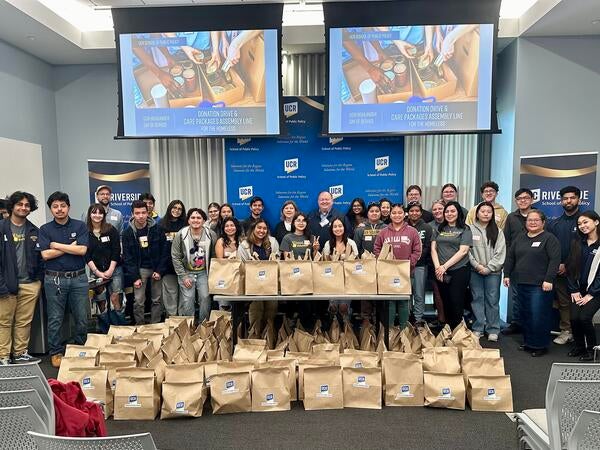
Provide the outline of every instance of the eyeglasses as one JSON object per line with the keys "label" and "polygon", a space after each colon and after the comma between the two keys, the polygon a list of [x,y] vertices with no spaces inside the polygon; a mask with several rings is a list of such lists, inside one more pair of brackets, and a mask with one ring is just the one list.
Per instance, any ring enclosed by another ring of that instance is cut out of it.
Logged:
{"label": "eyeglasses", "polygon": [[483,192],[485,194],[491,194],[496,193],[496,190],[492,189],[484,189]]}
{"label": "eyeglasses", "polygon": [[304,223],[307,221],[304,219],[297,219],[293,222],[298,223]]}
{"label": "eyeglasses", "polygon": [[527,219],[526,222],[529,223],[538,223],[543,221],[540,219]]}
{"label": "eyeglasses", "polygon": [[517,197],[516,200],[518,202],[532,200],[532,197],[528,196],[519,196],[521,197]]}
{"label": "eyeglasses", "polygon": [[183,209],[183,208],[179,206],[175,206],[171,209],[178,210],[182,211]]}

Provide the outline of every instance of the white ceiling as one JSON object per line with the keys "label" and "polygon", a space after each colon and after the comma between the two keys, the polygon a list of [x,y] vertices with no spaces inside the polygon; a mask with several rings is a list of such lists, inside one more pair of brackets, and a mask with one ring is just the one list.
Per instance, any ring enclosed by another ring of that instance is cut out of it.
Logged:
{"label": "white ceiling", "polygon": [[[37,57],[53,65],[114,63],[116,59],[114,47],[114,35],[112,31],[81,31],[36,0],[0,0],[0,39]],[[600,19],[600,0],[538,0],[534,6],[518,19],[501,19],[499,32],[501,49],[517,36],[557,36],[600,35],[600,24],[594,26],[591,20]],[[284,51],[295,52],[323,51],[324,47],[324,30],[322,25],[303,26],[289,26],[283,25],[283,41]],[[248,0],[76,0],[87,7],[132,6],[183,5],[216,3],[220,4],[237,3]],[[299,0],[249,0],[254,3],[271,3],[275,1],[285,3],[298,3]],[[308,0],[302,3],[321,3],[323,0]]]}

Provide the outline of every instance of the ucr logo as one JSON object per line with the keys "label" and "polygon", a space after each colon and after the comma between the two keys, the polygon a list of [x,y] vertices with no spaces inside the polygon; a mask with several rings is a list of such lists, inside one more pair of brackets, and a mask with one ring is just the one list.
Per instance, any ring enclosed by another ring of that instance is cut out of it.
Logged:
{"label": "ucr logo", "polygon": [[334,200],[344,195],[344,186],[342,185],[337,185],[335,186],[330,186],[329,188],[329,192],[332,196]]}
{"label": "ucr logo", "polygon": [[297,158],[293,158],[295,159],[290,159],[284,160],[284,171],[289,174],[290,173],[295,171],[299,169],[299,159]]}
{"label": "ucr logo", "polygon": [[537,188],[532,190],[533,194],[533,203],[540,201],[541,197],[541,189]]}
{"label": "ucr logo", "polygon": [[251,138],[237,138],[237,144],[241,146],[242,145],[244,145],[250,142],[251,140]]}
{"label": "ucr logo", "polygon": [[243,187],[239,187],[239,199],[243,201],[249,198],[253,197],[253,186],[247,186]]}
{"label": "ucr logo", "polygon": [[375,170],[379,172],[389,167],[389,156],[383,156],[375,158]]}
{"label": "ucr logo", "polygon": [[284,114],[286,118],[288,118],[298,113],[298,102],[293,102],[289,103],[285,103],[284,106]]}

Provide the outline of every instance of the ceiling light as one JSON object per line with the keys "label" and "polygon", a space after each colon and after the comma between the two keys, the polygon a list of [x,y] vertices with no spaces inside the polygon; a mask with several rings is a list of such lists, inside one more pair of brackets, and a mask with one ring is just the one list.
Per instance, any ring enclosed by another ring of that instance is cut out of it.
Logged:
{"label": "ceiling light", "polygon": [[324,23],[322,4],[301,4],[285,3],[283,10],[283,19],[282,21],[284,26],[297,26],[320,25]]}
{"label": "ceiling light", "polygon": [[519,18],[533,6],[539,0],[502,0],[500,12],[500,17],[506,19],[510,19]]}
{"label": "ceiling light", "polygon": [[68,22],[83,32],[88,31],[101,31],[113,29],[112,15],[110,10],[96,10],[90,5],[86,5],[79,1],[75,0],[37,0],[43,5]]}

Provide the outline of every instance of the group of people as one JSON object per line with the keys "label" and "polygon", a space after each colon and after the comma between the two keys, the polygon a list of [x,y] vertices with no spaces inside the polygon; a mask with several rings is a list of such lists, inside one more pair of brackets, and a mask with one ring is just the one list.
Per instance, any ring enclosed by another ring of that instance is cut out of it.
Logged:
{"label": "group of people", "polygon": [[[301,212],[292,200],[281,205],[281,221],[272,228],[262,216],[265,202],[258,196],[250,200],[250,216],[238,221],[230,204],[209,203],[207,212],[199,208],[186,209],[182,200],[171,200],[162,219],[154,210],[155,198],[147,193],[131,204],[131,219],[125,224],[121,212],[110,207],[111,187],[103,184],[96,191],[96,201],[79,220],[70,217],[69,195],[55,191],[46,202],[54,219],[38,229],[27,218],[38,207],[36,198],[28,192],[15,191],[6,202],[7,215],[0,223],[0,365],[36,360],[28,352],[30,329],[35,306],[43,286],[47,301],[49,348],[53,365],[59,366],[65,345],[61,332],[66,309],[71,312],[76,327],[72,339],[77,345],[86,342],[89,310],[89,275],[99,287],[94,298],[101,310],[123,311],[123,290],[133,289],[133,322],[144,324],[147,286],[151,297],[150,322],[159,322],[164,315],[196,315],[200,322],[209,316],[211,305],[208,284],[211,258],[238,257],[242,260],[314,256],[319,251],[323,256],[373,253],[378,256],[384,244],[390,243],[395,259],[410,261],[413,320],[418,324],[424,320],[426,281],[431,274],[438,321],[454,327],[462,321],[465,309],[471,307],[474,317],[473,332],[497,342],[500,331],[499,300],[501,282],[511,290],[512,322],[505,333],[523,332],[523,349],[535,357],[545,354],[550,344],[553,300],[560,310],[561,333],[554,341],[562,345],[574,339],[575,345],[568,355],[589,361],[596,341],[591,318],[600,307],[600,264],[598,232],[600,217],[593,211],[579,211],[581,191],[571,185],[559,191],[565,214],[547,224],[544,213],[533,208],[533,192],[525,187],[515,192],[516,210],[509,214],[496,200],[499,185],[489,180],[480,187],[482,201],[467,211],[458,201],[458,188],[450,182],[442,187],[440,199],[433,202],[430,212],[422,207],[420,186],[412,184],[406,191],[407,205],[383,199],[366,205],[362,198],[353,199],[346,214],[335,208],[332,195],[325,190],[318,195],[318,207],[309,213]],[[251,302],[249,310],[250,323],[259,330],[276,315],[279,302]],[[296,313],[309,320],[327,312],[316,309],[322,302],[301,302]],[[349,316],[352,303],[340,301],[328,304],[328,314]],[[392,302],[392,321],[397,314],[401,326],[408,320],[408,311],[397,308],[406,302]],[[373,305],[358,301],[364,319],[369,317]],[[227,301],[218,306],[228,310]]]}

